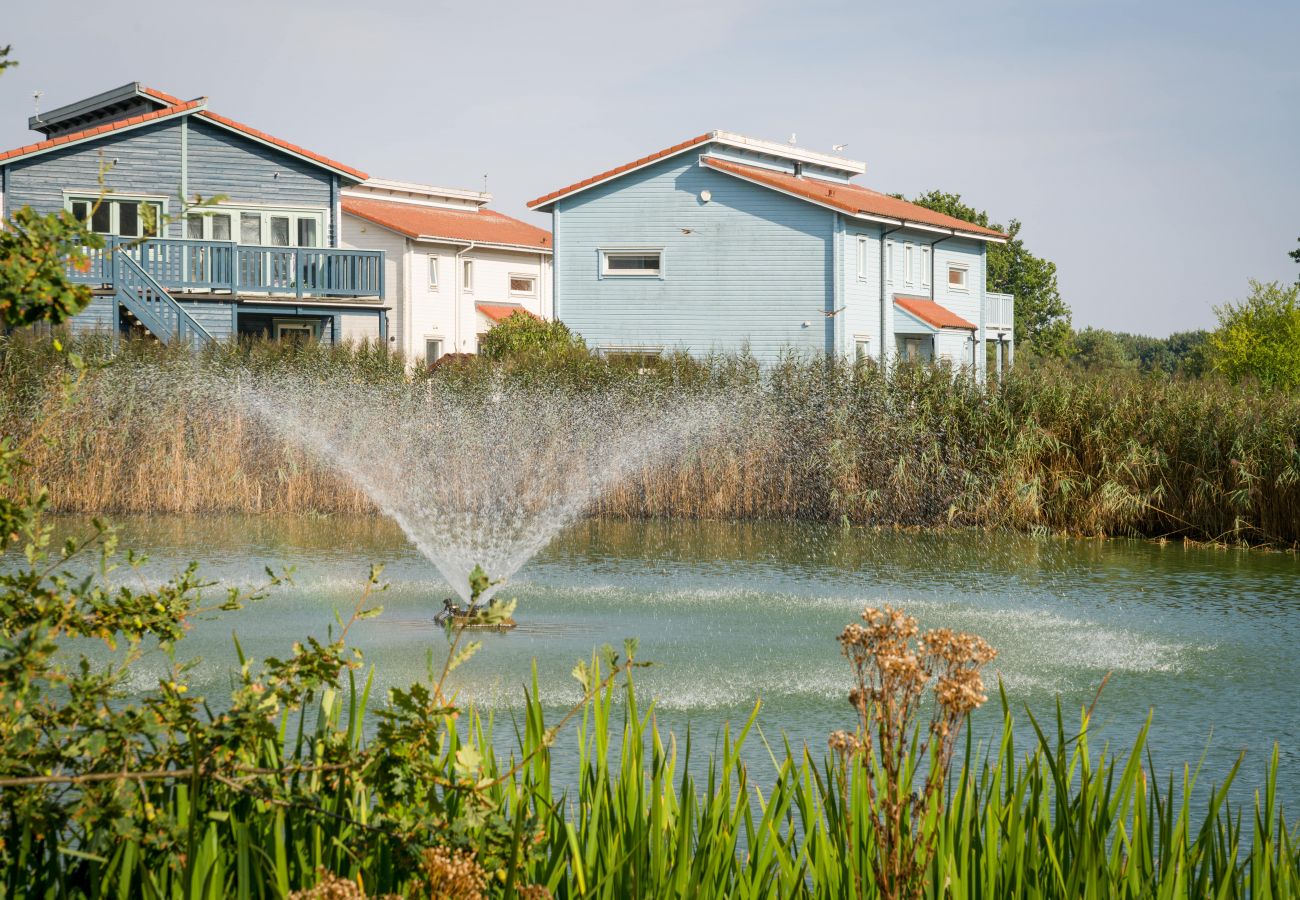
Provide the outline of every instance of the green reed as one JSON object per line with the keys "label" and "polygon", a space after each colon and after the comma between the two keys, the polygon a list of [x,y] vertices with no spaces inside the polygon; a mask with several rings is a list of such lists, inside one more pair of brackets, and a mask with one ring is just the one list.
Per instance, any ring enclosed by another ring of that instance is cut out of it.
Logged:
{"label": "green reed", "polygon": [[[413,846],[473,844],[494,828],[505,843],[480,853],[483,896],[539,896],[543,886],[555,897],[876,897],[869,792],[862,771],[808,748],[766,747],[771,764],[754,773],[740,753],[747,742],[764,740],[756,726],[757,709],[735,734],[723,725],[719,749],[694,776],[692,740],[659,730],[652,705],[642,708],[632,678],[603,686],[582,706],[577,731],[551,735],[533,682],[510,756],[498,756],[489,725],[473,714],[463,716],[438,764],[450,776],[454,759],[468,749],[481,760],[481,804],[468,800],[456,830],[400,830],[376,816],[376,790],[351,767],[237,779],[192,775],[124,787],[118,826],[70,843],[64,835],[36,834],[27,822],[6,821],[4,838],[17,860],[3,876],[8,896],[137,897],[283,897],[337,875],[366,893],[320,895],[357,896],[418,892],[423,870]],[[1300,894],[1300,846],[1276,800],[1278,753],[1267,762],[1267,781],[1250,811],[1234,808],[1226,799],[1237,765],[1211,791],[1197,792],[1198,772],[1188,769],[1162,787],[1145,765],[1147,727],[1125,754],[1091,747],[1087,714],[1072,732],[1059,708],[1050,731],[1031,718],[1031,741],[1021,746],[1005,693],[1001,736],[987,749],[970,740],[941,812],[920,826],[936,847],[920,896],[962,898],[1047,897],[1288,897]],[[370,684],[351,680],[345,697],[326,690],[310,716],[282,718],[278,740],[264,745],[259,762],[268,769],[289,770],[379,753],[363,722]],[[579,781],[566,789],[554,783],[551,755],[578,753]]]}

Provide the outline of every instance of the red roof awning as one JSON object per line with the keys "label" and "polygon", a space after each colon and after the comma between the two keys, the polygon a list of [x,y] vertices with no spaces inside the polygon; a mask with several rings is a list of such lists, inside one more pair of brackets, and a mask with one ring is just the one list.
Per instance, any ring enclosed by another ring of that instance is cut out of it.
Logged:
{"label": "red roof awning", "polygon": [[895,305],[934,328],[956,328],[968,330],[978,330],[978,326],[961,317],[929,298],[895,295],[894,300]]}
{"label": "red roof awning", "polygon": [[527,310],[523,306],[516,304],[500,304],[484,302],[476,303],[476,309],[493,321],[499,323],[514,314],[521,312],[534,318],[540,318],[533,313]]}

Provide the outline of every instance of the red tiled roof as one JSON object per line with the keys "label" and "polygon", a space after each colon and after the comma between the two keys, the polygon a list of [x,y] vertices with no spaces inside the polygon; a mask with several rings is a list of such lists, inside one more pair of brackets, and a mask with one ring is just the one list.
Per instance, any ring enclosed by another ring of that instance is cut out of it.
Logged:
{"label": "red tiled roof", "polygon": [[476,304],[476,309],[495,322],[501,322],[513,314],[521,312],[534,318],[541,318],[527,310],[523,306],[515,304],[499,304],[480,302]]}
{"label": "red tiled roof", "polygon": [[48,140],[18,148],[0,154],[0,162],[69,143],[88,139],[99,135],[153,120],[196,110],[198,115],[231,129],[342,172],[362,181],[369,177],[366,173],[203,108],[205,98],[183,102],[172,95],[142,86],[141,92],[169,105],[161,109],[61,136]]}
{"label": "red tiled roof", "polygon": [[852,214],[874,215],[921,224],[947,228],[972,234],[1002,238],[1007,237],[1002,232],[976,225],[858,185],[832,182],[788,174],[708,157],[704,162],[712,168]]}
{"label": "red tiled roof", "polygon": [[201,107],[204,101],[200,98],[177,106],[172,106],[53,138],[0,153],[0,162],[12,159],[118,130],[190,111]]}
{"label": "red tiled roof", "polygon": [[900,295],[894,295],[894,304],[926,323],[936,328],[958,328],[972,330],[977,330],[977,326],[928,298]]}
{"label": "red tiled roof", "polygon": [[153,98],[170,106],[178,106],[183,104],[182,100],[175,96],[162,91],[141,85],[139,91]]}
{"label": "red tiled roof", "polygon": [[564,195],[658,160],[678,153],[709,141],[712,137],[712,133],[706,133],[644,157],[559,189],[528,202],[527,206],[531,209],[547,203]]}
{"label": "red tiled roof", "polygon": [[342,203],[343,211],[378,224],[411,238],[439,238],[454,241],[468,241],[517,247],[551,250],[551,234],[543,229],[488,209],[469,210],[465,211],[351,196],[344,196]]}

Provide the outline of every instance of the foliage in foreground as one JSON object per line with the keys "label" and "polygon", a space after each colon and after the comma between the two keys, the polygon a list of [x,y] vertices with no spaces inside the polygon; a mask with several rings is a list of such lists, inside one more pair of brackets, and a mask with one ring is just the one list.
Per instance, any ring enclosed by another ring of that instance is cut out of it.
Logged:
{"label": "foliage in foreground", "polygon": [[1290,391],[1300,388],[1300,283],[1286,287],[1277,282],[1263,283],[1251,281],[1251,295],[1245,301],[1216,308],[1220,327],[1209,336],[1215,368],[1235,380],[1249,379],[1269,387]]}
{"label": "foliage in foreground", "polygon": [[[444,695],[445,674],[472,653],[453,632],[445,663],[429,679],[376,701],[345,638],[370,607],[366,597],[338,636],[296,644],[288,658],[257,664],[242,658],[230,697],[195,698],[186,688],[184,669],[167,672],[154,689],[126,694],[125,670],[150,641],[170,645],[200,608],[192,573],[156,593],[92,589],[34,551],[30,567],[5,579],[0,717],[0,883],[6,896],[131,897],[687,897],[1286,897],[1300,891],[1300,850],[1276,800],[1278,757],[1274,750],[1265,787],[1247,820],[1225,800],[1237,766],[1205,797],[1191,774],[1162,788],[1142,763],[1147,729],[1125,756],[1089,745],[1089,713],[1069,735],[1060,711],[1050,732],[1033,721],[1030,744],[1020,745],[1004,694],[1002,735],[984,752],[968,737],[949,777],[957,728],[982,697],[977,669],[992,653],[966,636],[931,631],[911,650],[914,625],[895,611],[870,611],[840,638],[858,679],[851,700],[860,717],[856,734],[833,736],[830,754],[768,745],[758,772],[746,760],[745,745],[765,740],[755,724],[758,707],[735,735],[724,727],[716,752],[701,760],[691,738],[662,733],[634,688],[635,642],[620,656],[608,649],[575,668],[577,706],[558,719],[539,703],[536,676],[515,727],[514,751],[500,756],[489,725]],[[57,654],[69,633],[123,646],[123,654],[97,660]],[[923,750],[910,726],[919,710],[919,687],[933,678],[939,705]],[[577,784],[560,784],[553,765],[554,755],[577,756]]]}

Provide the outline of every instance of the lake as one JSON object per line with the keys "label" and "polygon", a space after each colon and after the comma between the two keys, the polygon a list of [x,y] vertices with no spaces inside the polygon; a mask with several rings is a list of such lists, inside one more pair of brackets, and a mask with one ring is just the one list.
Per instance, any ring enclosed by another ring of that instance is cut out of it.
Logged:
{"label": "lake", "polygon": [[[655,698],[661,727],[692,732],[710,748],[724,721],[739,725],[761,698],[760,726],[770,742],[784,734],[821,752],[829,731],[852,726],[847,668],[835,636],[868,605],[901,605],[926,627],[946,626],[981,634],[1000,651],[994,668],[1017,714],[1022,747],[1030,732],[1023,708],[1050,719],[1058,696],[1073,723],[1108,672],[1112,676],[1097,706],[1095,742],[1125,748],[1153,709],[1152,749],[1161,774],[1206,755],[1206,782],[1220,778],[1241,750],[1249,754],[1233,796],[1246,801],[1261,782],[1265,758],[1275,741],[1283,753],[1280,798],[1292,810],[1300,799],[1300,560],[1294,554],[980,533],[898,533],[789,524],[586,521],[570,528],[513,578],[500,596],[519,598],[517,632],[483,635],[484,648],[455,679],[462,698],[494,711],[506,731],[536,661],[544,702],[557,710],[572,703],[579,692],[568,672],[596,647],[638,637],[641,658],[656,663],[636,676],[643,694]],[[123,545],[147,551],[146,581],[164,578],[196,558],[207,576],[223,585],[259,585],[265,566],[294,566],[294,583],[244,611],[201,623],[182,644],[182,656],[201,656],[190,689],[217,697],[225,690],[234,658],[232,632],[254,658],[287,654],[293,641],[311,633],[323,637],[336,609],[348,615],[372,562],[384,563],[383,615],[358,624],[352,634],[383,687],[408,684],[425,676],[427,655],[446,646],[431,618],[449,592],[434,569],[386,519],[230,518],[122,520]],[[975,717],[975,734],[987,739],[1000,725],[995,700]],[[154,685],[163,663],[155,658],[133,670],[136,687]],[[557,770],[572,766],[572,732],[558,741]],[[760,783],[767,753],[756,740],[748,748]]]}

